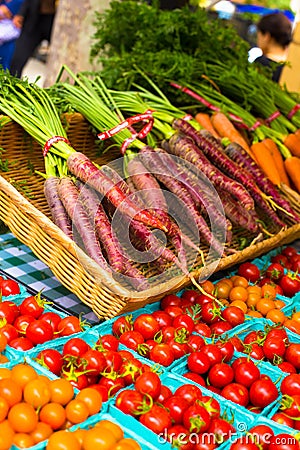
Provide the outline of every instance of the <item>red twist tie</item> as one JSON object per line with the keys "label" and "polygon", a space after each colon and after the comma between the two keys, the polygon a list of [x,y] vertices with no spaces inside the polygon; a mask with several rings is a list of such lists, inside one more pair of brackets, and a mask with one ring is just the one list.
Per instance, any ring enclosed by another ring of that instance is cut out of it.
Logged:
{"label": "red twist tie", "polygon": [[125,129],[129,129],[133,135],[136,134],[135,137],[136,138],[138,134],[137,133],[133,133],[133,130],[132,125],[140,122],[148,120],[149,121],[153,121],[153,111],[149,110],[148,109],[145,113],[136,115],[129,118],[111,129],[106,131],[107,132],[100,133],[96,136],[101,140],[105,140],[124,130]]}
{"label": "red twist tie", "polygon": [[272,114],[271,115],[270,117],[265,120],[266,124],[269,126],[271,122],[277,118],[281,115],[280,111],[276,110],[278,111],[276,111]]}
{"label": "red twist tie", "polygon": [[[152,129],[153,127],[154,121],[153,116],[149,121],[142,129],[139,133],[133,132],[131,138],[126,138],[122,145],[120,150],[122,155],[124,155],[128,147],[136,138],[140,138],[141,139],[145,138]],[[130,131],[136,131],[131,127]]]}
{"label": "red twist tie", "polygon": [[194,119],[192,115],[189,114],[185,115],[183,118],[182,116],[182,120],[187,121],[193,120]]}
{"label": "red twist tie", "polygon": [[62,136],[54,136],[49,139],[48,139],[44,145],[43,150],[43,156],[45,157],[52,146],[54,144],[60,141],[62,141],[66,143],[71,146],[71,145],[70,141],[66,138]]}
{"label": "red twist tie", "polygon": [[232,113],[229,113],[229,116],[231,120],[235,122],[235,125],[239,128],[243,129],[247,129],[247,131],[249,127],[244,123],[242,118]]}
{"label": "red twist tie", "polygon": [[138,134],[138,138],[142,139],[145,138],[152,129],[154,124],[154,118],[152,117],[148,122],[142,129]]}
{"label": "red twist tie", "polygon": [[132,137],[125,139],[121,146],[121,147],[120,151],[123,156],[125,154],[127,149],[132,142],[137,138],[138,134],[136,133],[137,134],[133,134]]}
{"label": "red twist tie", "polygon": [[176,88],[187,94],[193,98],[194,98],[212,110],[220,112],[220,108],[217,107],[212,104],[198,94],[186,87],[183,87],[176,83],[172,82],[170,84],[171,86]]}
{"label": "red twist tie", "polygon": [[290,119],[295,115],[300,108],[300,104],[296,104],[287,115],[287,118]]}
{"label": "red twist tie", "polygon": [[255,131],[260,125],[261,127],[261,123],[260,121],[256,121],[250,129],[249,127],[249,131]]}

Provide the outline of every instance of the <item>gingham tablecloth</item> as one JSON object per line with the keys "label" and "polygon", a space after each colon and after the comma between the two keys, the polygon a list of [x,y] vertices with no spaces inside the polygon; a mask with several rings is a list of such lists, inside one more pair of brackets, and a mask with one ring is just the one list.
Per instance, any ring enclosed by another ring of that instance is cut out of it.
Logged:
{"label": "gingham tablecloth", "polygon": [[29,247],[23,244],[10,233],[0,234],[0,269],[10,276],[16,279],[30,288],[38,292],[42,291],[43,295],[54,303],[60,306],[69,313],[78,315],[81,313],[85,319],[92,323],[96,323],[99,321],[96,316],[87,305],[83,304],[80,299],[61,284],[56,278],[48,267],[33,254]]}

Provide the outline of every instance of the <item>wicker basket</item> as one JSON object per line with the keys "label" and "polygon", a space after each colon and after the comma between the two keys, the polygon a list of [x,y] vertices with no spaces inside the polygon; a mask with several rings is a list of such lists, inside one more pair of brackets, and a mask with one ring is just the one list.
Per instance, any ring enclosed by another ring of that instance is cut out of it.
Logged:
{"label": "wicker basket", "polygon": [[[0,221],[4,222],[18,239],[32,250],[34,254],[48,266],[61,283],[92,309],[98,317],[108,319],[126,311],[131,311],[158,300],[165,294],[176,291],[190,284],[190,278],[179,275],[173,277],[171,281],[154,287],[135,296],[132,292],[118,283],[106,273],[92,260],[52,222],[50,212],[43,191],[43,179],[33,171],[44,171],[42,152],[41,147],[29,137],[19,125],[2,116],[2,126],[0,130],[0,151],[2,151],[0,170]],[[289,243],[300,237],[300,224],[291,226],[273,236],[238,252],[239,233],[235,233],[235,244],[237,252],[220,260],[217,270],[222,270],[230,267],[239,262],[256,257],[280,245]],[[85,153],[100,165],[114,159],[118,156],[117,150],[112,150],[101,156],[97,155],[96,140],[87,123],[80,114],[73,114],[66,118],[68,126],[68,136],[74,148]],[[296,209],[300,211],[299,196],[292,191],[285,194],[292,198]],[[195,278],[200,277],[204,270],[196,262],[193,274]],[[8,160],[9,170],[4,171]],[[206,253],[208,249],[204,247],[202,252]]]}

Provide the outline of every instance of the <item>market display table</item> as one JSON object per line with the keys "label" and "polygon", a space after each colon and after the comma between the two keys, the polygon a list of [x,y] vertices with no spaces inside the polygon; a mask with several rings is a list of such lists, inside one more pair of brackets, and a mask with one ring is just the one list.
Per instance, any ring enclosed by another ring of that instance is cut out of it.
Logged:
{"label": "market display table", "polygon": [[77,296],[72,293],[59,282],[48,267],[33,254],[29,248],[23,244],[10,233],[0,235],[0,271],[19,282],[27,286],[37,292],[42,291],[44,297],[51,301],[71,314],[77,315],[82,314],[83,318],[92,323],[97,323],[99,320],[87,305],[83,304]]}

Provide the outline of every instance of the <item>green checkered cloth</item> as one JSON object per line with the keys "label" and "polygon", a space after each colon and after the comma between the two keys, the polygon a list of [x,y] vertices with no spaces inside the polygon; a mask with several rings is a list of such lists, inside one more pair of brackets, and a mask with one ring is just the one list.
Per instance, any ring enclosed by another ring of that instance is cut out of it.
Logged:
{"label": "green checkered cloth", "polygon": [[53,307],[57,304],[67,312],[78,315],[82,313],[83,317],[91,323],[95,323],[99,322],[96,316],[87,305],[83,304],[80,299],[72,293],[59,282],[48,267],[41,261],[37,258],[27,246],[23,244],[10,233],[0,235],[0,268],[8,277],[12,277],[37,292],[42,291],[44,297],[53,302]]}

